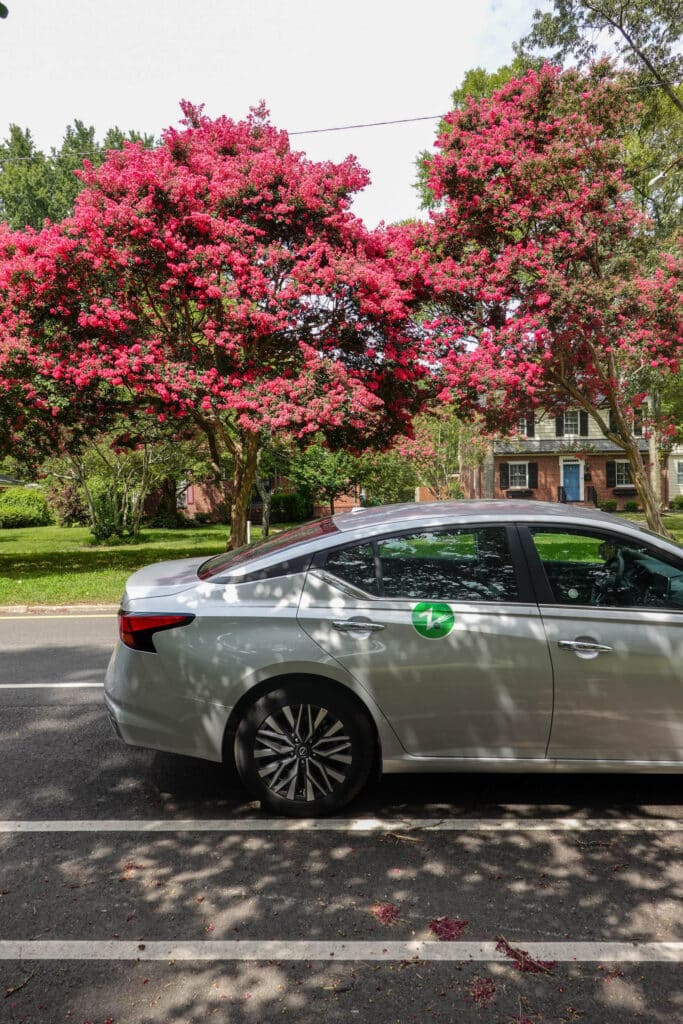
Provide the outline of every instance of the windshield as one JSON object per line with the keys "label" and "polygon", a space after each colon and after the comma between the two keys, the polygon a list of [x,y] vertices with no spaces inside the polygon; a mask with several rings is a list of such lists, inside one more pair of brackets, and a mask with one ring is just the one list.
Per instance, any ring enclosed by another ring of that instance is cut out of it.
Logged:
{"label": "windshield", "polygon": [[274,552],[281,551],[300,543],[338,531],[331,517],[326,517],[281,532],[273,537],[229,551],[224,552],[209,559],[199,567],[198,574],[200,579],[205,580],[222,574],[238,566]]}

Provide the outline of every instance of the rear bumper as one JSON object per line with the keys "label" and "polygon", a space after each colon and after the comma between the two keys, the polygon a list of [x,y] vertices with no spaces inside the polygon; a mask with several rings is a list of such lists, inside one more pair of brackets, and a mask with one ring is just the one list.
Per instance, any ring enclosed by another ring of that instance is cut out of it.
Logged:
{"label": "rear bumper", "polygon": [[156,655],[131,651],[119,643],[111,658],[105,680],[105,705],[110,722],[117,736],[129,745],[195,757],[221,763],[223,738],[230,710],[219,703],[185,695],[180,686],[160,673],[160,661]]}

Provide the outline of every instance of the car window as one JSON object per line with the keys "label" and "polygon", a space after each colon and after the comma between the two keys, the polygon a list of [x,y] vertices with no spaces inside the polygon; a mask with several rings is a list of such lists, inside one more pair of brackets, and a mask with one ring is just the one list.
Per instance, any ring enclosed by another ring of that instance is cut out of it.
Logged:
{"label": "car window", "polygon": [[471,529],[425,530],[380,541],[378,546],[383,594],[391,597],[430,600],[441,598],[457,601],[508,601],[518,599],[517,581],[507,542],[506,529],[496,527]]}
{"label": "car window", "polygon": [[203,580],[209,580],[227,573],[239,566],[263,556],[279,552],[285,553],[287,549],[303,542],[339,532],[330,516],[286,530],[272,537],[232,550],[220,553],[204,562],[198,569],[198,577]]}
{"label": "car window", "polygon": [[328,556],[324,567],[339,578],[371,594],[401,599],[426,600],[446,599],[454,601],[502,601],[518,599],[517,580],[508,547],[505,528],[482,528],[473,529],[427,530],[392,536],[335,551]]}
{"label": "car window", "polygon": [[374,547],[372,543],[365,543],[332,551],[327,557],[325,564],[325,569],[340,579],[370,594],[378,596],[380,591],[376,568]]}
{"label": "car window", "polygon": [[582,530],[552,530],[538,528],[531,530],[535,545],[543,564],[554,601],[558,603],[619,607],[642,607],[683,609],[683,567],[635,540],[622,538],[616,535],[597,534]]}

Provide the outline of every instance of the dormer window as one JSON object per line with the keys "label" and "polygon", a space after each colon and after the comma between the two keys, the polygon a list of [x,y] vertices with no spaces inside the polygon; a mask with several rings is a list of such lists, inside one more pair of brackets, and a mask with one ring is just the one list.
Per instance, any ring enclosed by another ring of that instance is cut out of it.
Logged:
{"label": "dormer window", "polygon": [[535,420],[533,412],[532,414],[520,418],[517,422],[517,433],[522,436],[530,438],[535,436]]}
{"label": "dormer window", "polygon": [[556,437],[588,437],[588,414],[582,410],[568,410],[556,416]]}
{"label": "dormer window", "polygon": [[578,410],[569,410],[564,413],[564,434],[570,436],[579,436],[579,415]]}

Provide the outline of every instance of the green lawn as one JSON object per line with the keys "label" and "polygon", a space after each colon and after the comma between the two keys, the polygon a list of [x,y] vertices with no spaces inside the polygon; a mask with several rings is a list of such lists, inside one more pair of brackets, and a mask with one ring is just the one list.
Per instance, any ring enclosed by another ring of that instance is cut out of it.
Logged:
{"label": "green lawn", "polygon": [[[208,557],[225,549],[228,528],[222,524],[182,530],[149,529],[144,531],[140,543],[112,546],[92,546],[89,530],[85,527],[61,528],[53,526],[33,528],[0,529],[0,605],[19,605],[89,603],[117,603],[121,597],[127,577],[138,568],[156,561],[202,555]],[[253,539],[260,537],[260,528],[252,532]]]}

